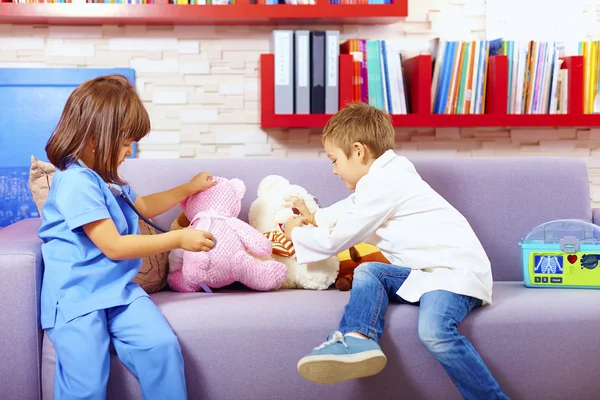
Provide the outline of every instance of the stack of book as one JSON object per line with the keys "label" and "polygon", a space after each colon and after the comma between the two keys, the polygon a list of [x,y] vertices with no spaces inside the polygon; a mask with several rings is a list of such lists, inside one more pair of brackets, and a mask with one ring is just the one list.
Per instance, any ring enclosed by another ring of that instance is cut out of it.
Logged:
{"label": "stack of book", "polygon": [[[438,40],[434,46],[434,72],[432,84],[432,112],[440,114],[485,114],[486,84],[489,56],[498,55],[506,55],[508,60],[508,77],[507,110],[508,114],[566,114],[568,102],[568,70],[563,68],[563,57],[567,56],[564,44],[550,41],[509,41],[498,39],[490,41],[457,42]],[[579,47],[585,61],[585,113],[593,113],[594,100],[599,88],[600,62],[600,42],[583,42]]]}
{"label": "stack of book", "polygon": [[[343,105],[339,105],[339,54],[350,54],[353,61],[352,100],[365,102],[391,114],[409,114],[411,108],[399,41],[350,39],[338,46],[339,31],[288,31],[278,30],[273,33],[275,64],[275,114],[333,114]],[[512,114],[568,114],[569,72],[562,64],[566,54],[564,44],[550,41],[508,41],[504,39],[467,41],[453,41],[434,39],[432,45],[433,74],[431,88],[431,112],[437,114],[485,114],[487,85],[490,56],[503,55],[507,57],[508,64],[507,113]],[[579,43],[579,53],[584,59],[584,113],[600,113],[600,41]]]}
{"label": "stack of book", "polygon": [[275,114],[331,114],[339,111],[339,31],[278,30],[274,30],[272,38],[272,51],[274,55],[275,69]]}
{"label": "stack of book", "polygon": [[436,39],[433,46],[432,56],[434,64],[431,94],[432,103],[431,107],[432,113],[441,114],[485,114],[485,101],[488,61],[491,50],[489,42],[484,40],[464,42],[440,40]]}
{"label": "stack of book", "polygon": [[409,111],[406,88],[399,45],[397,41],[350,39],[342,44],[341,49],[342,54],[352,54],[354,63],[353,77],[354,101],[365,102],[391,114],[407,114]]}
{"label": "stack of book", "polygon": [[507,111],[511,114],[566,114],[568,101],[568,71],[561,68],[565,54],[564,44],[560,43],[541,41],[503,41],[499,39],[494,42],[498,45],[498,54],[505,54],[508,58],[509,78]]}
{"label": "stack of book", "polygon": [[339,31],[307,31],[275,30],[273,34],[273,50],[275,61],[275,114],[333,114],[339,110],[339,54],[351,54],[353,59],[353,101],[363,101],[391,114],[405,114],[409,113],[401,59],[398,43],[381,40],[371,40],[351,39],[339,45]]}
{"label": "stack of book", "polygon": [[600,113],[600,41],[587,41],[583,42],[580,42],[578,48],[578,54],[584,57],[584,113]]}

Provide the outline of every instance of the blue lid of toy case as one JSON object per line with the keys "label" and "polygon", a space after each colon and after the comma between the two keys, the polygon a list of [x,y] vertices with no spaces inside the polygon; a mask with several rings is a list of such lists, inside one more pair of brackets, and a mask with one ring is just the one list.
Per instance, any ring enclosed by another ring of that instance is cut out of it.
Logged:
{"label": "blue lid of toy case", "polygon": [[560,219],[543,223],[537,226],[521,239],[521,244],[562,244],[565,238],[574,239],[581,245],[591,245],[600,244],[600,227],[586,220],[570,219]]}

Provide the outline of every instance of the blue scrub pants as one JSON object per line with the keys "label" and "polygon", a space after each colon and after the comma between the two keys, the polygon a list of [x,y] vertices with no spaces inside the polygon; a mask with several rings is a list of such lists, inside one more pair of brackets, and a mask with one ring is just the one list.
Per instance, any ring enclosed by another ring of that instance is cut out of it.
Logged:
{"label": "blue scrub pants", "polygon": [[111,340],[121,362],[138,378],[144,400],[178,400],[187,398],[183,359],[179,342],[163,315],[149,297],[144,296],[134,300],[131,304],[93,312],[66,322],[58,309],[56,324],[54,328],[46,331],[54,346],[57,355],[54,394],[55,400],[87,399],[94,400],[106,400],[106,390],[110,366],[109,344]]}

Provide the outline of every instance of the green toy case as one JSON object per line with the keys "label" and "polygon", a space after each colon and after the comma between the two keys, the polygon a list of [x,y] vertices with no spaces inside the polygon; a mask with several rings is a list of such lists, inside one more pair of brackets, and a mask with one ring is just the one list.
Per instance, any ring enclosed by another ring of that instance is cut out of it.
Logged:
{"label": "green toy case", "polygon": [[576,288],[600,289],[600,269],[598,265],[600,258],[600,227],[588,221],[572,219],[560,219],[551,221],[538,225],[519,242],[522,254],[522,265],[524,282],[527,287]]}

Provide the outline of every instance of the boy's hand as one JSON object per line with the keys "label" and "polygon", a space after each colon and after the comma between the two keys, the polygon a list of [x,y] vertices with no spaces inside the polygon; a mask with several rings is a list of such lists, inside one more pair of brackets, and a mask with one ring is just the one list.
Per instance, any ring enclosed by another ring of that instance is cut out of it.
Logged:
{"label": "boy's hand", "polygon": [[306,218],[308,223],[315,225],[314,216],[315,215],[311,214],[303,199],[293,196],[287,199],[289,207],[298,211],[302,217]]}
{"label": "boy's hand", "polygon": [[192,194],[202,191],[206,190],[216,185],[216,182],[212,181],[212,175],[207,172],[202,172],[194,177],[188,184],[188,187]]}
{"label": "boy's hand", "polygon": [[310,222],[304,217],[300,216],[292,216],[286,221],[284,229],[285,238],[291,241],[292,239],[292,233],[293,229],[299,226],[306,225]]}
{"label": "boy's hand", "polygon": [[179,247],[185,250],[192,251],[192,252],[207,251],[214,247],[214,243],[212,234],[205,231],[188,228],[181,230],[180,243]]}

